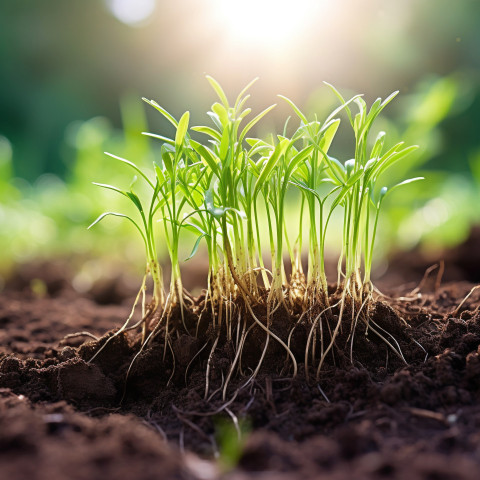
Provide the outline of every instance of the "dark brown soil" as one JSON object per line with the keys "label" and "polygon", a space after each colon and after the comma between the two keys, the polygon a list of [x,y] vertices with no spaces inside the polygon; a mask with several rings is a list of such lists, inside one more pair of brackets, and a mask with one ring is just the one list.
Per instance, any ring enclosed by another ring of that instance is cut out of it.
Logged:
{"label": "dark brown soil", "polygon": [[[379,297],[371,314],[375,322],[395,337],[409,365],[404,365],[380,339],[360,325],[356,335],[351,363],[349,350],[336,349],[317,381],[305,379],[302,350],[308,331],[299,324],[292,338],[292,348],[299,362],[299,375],[294,379],[284,350],[272,341],[259,375],[245,387],[246,377],[232,378],[224,400],[219,388],[232,360],[232,346],[221,341],[211,360],[209,398],[205,399],[205,372],[214,333],[202,329],[199,341],[185,333],[177,335],[164,357],[164,344],[155,341],[137,358],[126,381],[126,371],[138,349],[138,336],[122,334],[113,338],[91,364],[90,358],[129,314],[129,300],[120,305],[102,305],[78,296],[70,289],[61,287],[43,298],[13,289],[0,295],[0,478],[10,479],[198,479],[286,479],[299,478],[368,479],[387,478],[416,480],[479,479],[480,463],[480,289],[474,292],[460,309],[456,309],[474,284],[457,282],[405,301],[410,292],[395,292],[394,298]],[[245,373],[256,366],[266,338],[254,329],[243,358]],[[293,321],[279,314],[273,331],[284,338]],[[95,342],[90,336],[64,337],[75,332],[87,332],[95,336],[108,335]],[[399,315],[410,325],[406,329]],[[340,345],[347,339],[340,335]],[[243,439],[236,441],[238,431]]]}

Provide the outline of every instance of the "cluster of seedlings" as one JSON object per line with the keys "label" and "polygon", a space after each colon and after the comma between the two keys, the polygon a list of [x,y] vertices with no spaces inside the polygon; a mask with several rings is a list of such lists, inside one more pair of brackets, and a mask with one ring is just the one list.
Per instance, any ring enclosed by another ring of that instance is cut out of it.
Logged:
{"label": "cluster of seedlings", "polygon": [[[150,172],[125,159],[110,155],[133,169],[140,180],[148,186],[149,197],[142,201],[132,188],[126,191],[111,185],[97,184],[127,197],[136,207],[137,217],[114,212],[105,212],[92,225],[109,215],[124,217],[132,223],[142,238],[146,255],[146,273],[130,317],[120,331],[128,329],[137,304],[141,306],[142,350],[156,337],[164,341],[164,358],[173,353],[172,341],[180,335],[198,336],[200,326],[206,322],[211,333],[205,352],[210,351],[207,363],[207,392],[210,360],[223,341],[232,345],[233,356],[223,381],[224,393],[231,376],[241,373],[251,379],[259,372],[270,343],[274,342],[286,351],[285,370],[296,376],[299,358],[291,349],[292,334],[299,325],[305,326],[304,364],[307,378],[313,373],[318,376],[327,358],[333,354],[340,334],[346,339],[351,358],[355,332],[359,324],[382,340],[397,356],[404,357],[393,335],[374,321],[370,313],[374,302],[371,272],[379,214],[384,198],[397,187],[420,179],[412,178],[390,187],[379,186],[379,178],[392,166],[417,148],[398,143],[387,149],[383,131],[372,142],[368,135],[376,118],[398,93],[394,93],[384,100],[379,98],[369,108],[359,94],[347,100],[332,86],[327,84],[339,100],[340,105],[323,120],[316,118],[309,120],[290,99],[281,97],[293,110],[299,127],[288,137],[286,123],[283,133],[264,139],[248,136],[252,129],[275,105],[269,107],[248,121],[251,109],[246,107],[250,83],[231,105],[219,84],[212,77],[206,77],[220,99],[208,112],[211,126],[189,126],[190,116],[188,111],[178,121],[155,101],[143,99],[164,116],[175,128],[175,138],[147,133],[161,142],[160,157]],[[196,234],[191,258],[204,240],[209,259],[208,288],[200,300],[196,300],[183,288],[180,266],[180,246],[185,229]],[[325,247],[332,216],[337,210],[343,217],[342,247],[339,258],[336,291],[329,290],[325,270]],[[329,150],[340,124],[338,115],[344,111],[356,136],[353,158],[342,162],[329,155]],[[252,332],[262,332],[264,340],[256,367],[246,372],[242,367],[242,353]],[[163,273],[158,257],[158,242],[165,242],[171,265],[170,287],[165,291]],[[297,227],[286,223],[287,202],[297,201]],[[287,334],[277,334],[275,323],[280,313],[291,320]],[[308,244],[308,271],[303,271],[301,256]],[[151,297],[146,294],[148,275],[154,281]]]}

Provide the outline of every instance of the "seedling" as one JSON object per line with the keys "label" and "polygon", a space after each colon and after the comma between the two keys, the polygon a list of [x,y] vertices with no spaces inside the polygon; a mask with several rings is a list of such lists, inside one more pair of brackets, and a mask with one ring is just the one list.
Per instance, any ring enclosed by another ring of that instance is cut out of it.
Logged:
{"label": "seedling", "polygon": [[[300,123],[293,134],[272,134],[266,139],[249,137],[251,130],[275,105],[269,107],[247,122],[251,109],[246,107],[250,82],[231,105],[221,87],[212,77],[207,78],[219,99],[208,113],[211,125],[189,127],[190,116],[188,111],[178,121],[155,101],[143,99],[172,124],[176,132],[174,138],[145,133],[161,142],[160,157],[151,174],[130,161],[108,154],[130,168],[149,188],[149,197],[144,206],[132,183],[128,191],[109,185],[97,184],[126,196],[133,203],[138,213],[138,218],[115,212],[108,212],[99,217],[92,225],[109,215],[124,217],[133,224],[141,236],[146,254],[146,274],[153,278],[152,300],[146,305],[145,278],[137,299],[142,296],[143,349],[156,335],[164,339],[166,356],[173,335],[180,333],[196,336],[201,321],[206,315],[216,336],[211,339],[207,365],[205,395],[208,399],[210,362],[220,341],[233,343],[235,355],[223,381],[222,389],[225,397],[230,379],[237,373],[245,374],[242,367],[242,351],[252,332],[265,331],[266,339],[257,366],[247,377],[249,382],[258,373],[271,340],[279,343],[286,350],[293,377],[297,372],[297,361],[290,347],[291,333],[300,322],[308,322],[310,332],[305,347],[306,376],[315,364],[317,378],[348,316],[352,361],[354,335],[359,322],[383,340],[399,357],[404,358],[395,339],[372,320],[369,311],[374,302],[371,273],[380,211],[384,198],[400,186],[421,179],[411,178],[391,187],[379,185],[380,178],[394,164],[415,150],[415,146],[407,147],[401,142],[388,149],[384,149],[386,134],[381,132],[370,147],[369,133],[376,118],[398,93],[394,93],[384,100],[377,99],[369,109],[359,94],[347,100],[332,86],[327,84],[341,102],[323,121],[316,117],[310,121],[289,98],[280,97],[291,106]],[[209,260],[208,287],[200,306],[183,287],[180,268],[180,246],[185,229],[197,235],[189,259],[196,254],[201,243],[205,242]],[[325,247],[331,219],[336,214],[343,214],[342,248],[338,263],[337,294],[329,296],[325,265]],[[339,161],[328,154],[341,122],[339,114],[346,113],[355,137],[355,149],[352,160]],[[286,197],[296,193],[298,200],[298,234],[293,245],[290,238],[293,232],[286,222]],[[166,243],[172,271],[168,292],[164,292],[162,269],[158,260],[156,246],[160,240]],[[282,308],[292,319],[290,335],[286,338],[274,333],[275,313]],[[302,267],[301,256],[304,245],[305,223],[308,233],[308,270],[306,279]],[[293,274],[287,279],[284,261],[285,252],[289,256]],[[272,269],[266,269],[263,251],[270,251]],[[186,311],[197,318],[196,325],[186,321]],[[192,132],[205,138],[204,142],[193,140]],[[177,315],[183,322],[172,322]],[[334,308],[338,313],[334,320]]]}

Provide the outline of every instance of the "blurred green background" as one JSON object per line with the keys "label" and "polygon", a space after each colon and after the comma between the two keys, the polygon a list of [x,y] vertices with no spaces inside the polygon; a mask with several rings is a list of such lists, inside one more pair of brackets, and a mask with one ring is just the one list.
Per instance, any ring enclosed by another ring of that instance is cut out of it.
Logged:
{"label": "blurred green background", "polygon": [[[255,111],[277,102],[276,93],[287,95],[308,112],[322,114],[337,103],[327,88],[321,85],[324,79],[346,92],[364,93],[368,103],[397,89],[401,92],[377,128],[387,130],[391,143],[401,139],[421,146],[417,154],[397,168],[394,176],[426,175],[427,181],[407,187],[402,195],[392,196],[382,223],[379,250],[423,248],[430,251],[456,245],[467,238],[471,226],[480,220],[480,1],[408,0],[401,1],[369,0],[240,0],[45,0],[41,2],[5,0],[0,3],[0,288],[15,267],[35,259],[64,258],[80,271],[75,282],[80,291],[101,275],[119,273],[106,265],[119,265],[122,260],[134,264],[143,254],[129,226],[114,220],[99,225],[93,232],[85,229],[104,209],[124,208],[119,199],[91,185],[92,180],[127,186],[132,174],[102,153],[108,151],[148,166],[156,153],[149,139],[141,135],[142,130],[171,135],[167,125],[141,102],[141,96],[153,98],[178,118],[187,109],[192,112],[192,125],[201,122],[214,98],[204,74],[214,76],[232,96],[254,77],[261,77],[252,90],[251,105]],[[279,104],[257,133],[280,127],[290,113],[286,105]],[[346,128],[333,145],[338,157],[345,159],[353,142]]]}

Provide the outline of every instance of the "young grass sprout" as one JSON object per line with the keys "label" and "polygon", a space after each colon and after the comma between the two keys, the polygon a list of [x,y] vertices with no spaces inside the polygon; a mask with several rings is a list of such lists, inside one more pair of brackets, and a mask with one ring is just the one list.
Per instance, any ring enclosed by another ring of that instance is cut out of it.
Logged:
{"label": "young grass sprout", "polygon": [[[128,190],[105,184],[95,184],[125,196],[135,207],[136,217],[116,212],[105,212],[91,226],[112,215],[125,218],[133,224],[142,239],[146,256],[146,274],[134,307],[142,299],[142,350],[153,337],[164,341],[164,358],[174,339],[182,335],[198,337],[200,330],[212,332],[197,353],[207,355],[205,397],[208,398],[210,369],[215,350],[225,341],[233,347],[232,362],[222,376],[221,389],[225,398],[230,379],[237,374],[246,375],[249,383],[259,371],[271,342],[276,342],[285,350],[287,361],[284,371],[297,375],[297,359],[291,348],[293,331],[301,324],[307,327],[304,362],[307,379],[313,369],[318,379],[325,361],[333,354],[341,332],[345,331],[352,362],[355,333],[360,323],[385,343],[388,348],[405,361],[397,340],[371,317],[374,301],[371,274],[380,211],[385,197],[401,186],[422,178],[410,178],[390,187],[379,184],[391,166],[418,148],[400,143],[386,149],[386,132],[380,132],[372,143],[369,134],[378,116],[399,92],[383,100],[379,98],[369,107],[359,94],[347,100],[332,86],[327,84],[340,103],[323,121],[316,116],[310,121],[290,99],[280,96],[292,109],[299,123],[292,135],[288,136],[286,123],[283,133],[263,139],[250,136],[253,127],[276,106],[270,106],[248,121],[252,110],[246,107],[250,82],[231,105],[220,85],[212,77],[206,77],[219,99],[208,113],[211,123],[207,126],[190,126],[190,115],[187,111],[178,121],[155,101],[143,99],[171,123],[176,132],[172,138],[145,132],[159,142],[159,158],[150,171],[128,160],[108,154],[132,170],[136,176]],[[203,298],[196,300],[183,289],[180,254],[185,230],[196,236],[189,259],[194,256],[204,241],[209,262],[208,287]],[[335,294],[330,293],[325,268],[325,249],[333,216],[344,218]],[[328,154],[344,113],[356,138],[351,160],[340,161]],[[250,336],[262,334],[264,338],[255,368],[244,369],[242,355]],[[162,241],[168,252],[171,270],[170,284],[166,294],[157,248]],[[292,218],[287,222],[289,203],[298,201],[297,225],[292,226]],[[280,316],[291,319],[288,334],[280,334],[276,322]],[[308,250],[308,267],[306,279],[302,265],[303,246]],[[146,296],[147,275],[152,277],[153,291]],[[134,192],[137,178],[145,184],[141,194]],[[133,311],[122,331],[128,327]],[[290,263],[286,269],[285,254]]]}

